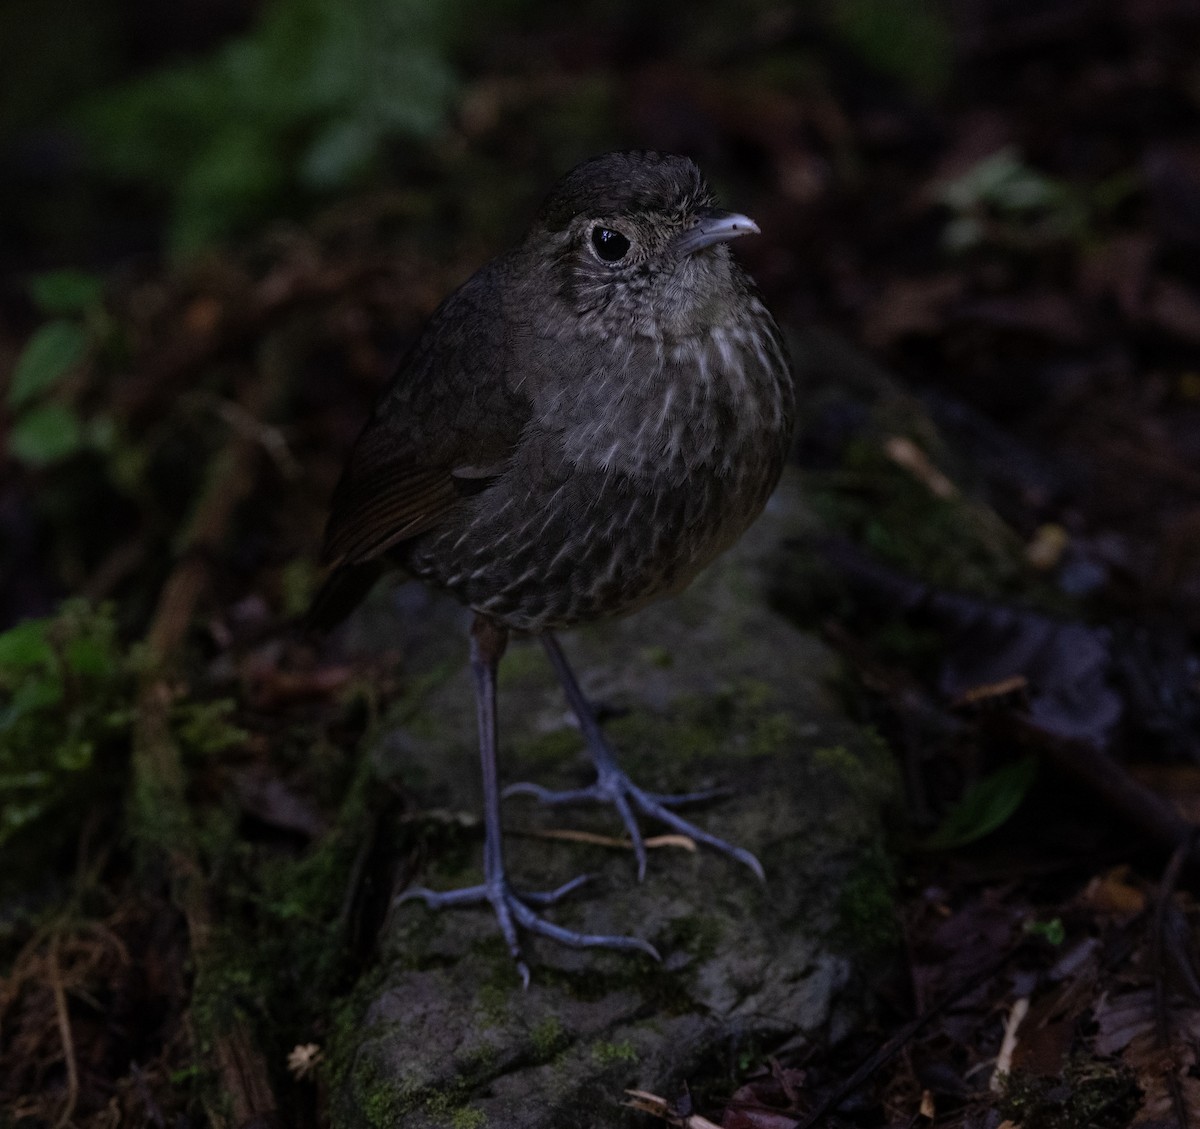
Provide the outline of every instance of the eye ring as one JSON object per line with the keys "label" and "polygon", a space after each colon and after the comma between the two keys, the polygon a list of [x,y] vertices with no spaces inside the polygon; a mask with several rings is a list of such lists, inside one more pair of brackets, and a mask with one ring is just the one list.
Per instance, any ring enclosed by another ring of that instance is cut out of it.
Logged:
{"label": "eye ring", "polygon": [[598,223],[591,229],[591,243],[598,257],[606,263],[615,264],[625,258],[631,247],[630,241],[623,233]]}

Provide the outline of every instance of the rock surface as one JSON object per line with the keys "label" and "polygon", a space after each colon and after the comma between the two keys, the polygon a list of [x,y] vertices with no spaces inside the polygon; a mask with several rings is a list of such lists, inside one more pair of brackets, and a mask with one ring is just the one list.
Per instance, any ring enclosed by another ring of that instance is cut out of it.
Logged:
{"label": "rock surface", "polygon": [[[846,719],[830,686],[838,667],[828,649],[771,610],[765,593],[779,547],[809,525],[794,479],[788,478],[752,531],[682,595],[625,619],[572,633],[561,640],[588,695],[613,712],[605,728],[635,781],[659,792],[728,785],[731,794],[686,813],[697,823],[759,855],[767,874],[765,887],[744,867],[704,849],[652,848],[646,881],[638,884],[631,851],[541,836],[547,829],[579,829],[619,836],[614,813],[586,808],[545,809],[523,796],[504,802],[509,873],[518,889],[548,889],[583,871],[596,878],[546,915],[572,929],[643,936],[663,953],[663,962],[602,950],[574,951],[537,938],[523,938],[534,981],[524,992],[489,911],[477,908],[434,912],[415,902],[394,907],[378,987],[351,1018],[352,1045],[343,1052],[335,1106],[338,1126],[563,1129],[644,1124],[621,1105],[627,1087],[675,1097],[684,1079],[728,1093],[736,1070],[787,1041],[819,1030],[853,1009],[854,953],[875,939],[861,934],[887,928],[889,888],[880,812],[894,790],[890,762],[875,740]],[[382,777],[399,776],[429,814],[422,826],[440,845],[417,880],[438,890],[480,881],[482,827],[447,835],[456,814],[480,812],[478,757],[463,611],[407,586],[390,604],[395,620],[381,625],[378,613],[350,630],[401,643],[410,684],[420,684],[382,726],[373,754]],[[590,768],[549,665],[535,642],[517,641],[501,665],[501,777],[567,788],[591,781]]]}

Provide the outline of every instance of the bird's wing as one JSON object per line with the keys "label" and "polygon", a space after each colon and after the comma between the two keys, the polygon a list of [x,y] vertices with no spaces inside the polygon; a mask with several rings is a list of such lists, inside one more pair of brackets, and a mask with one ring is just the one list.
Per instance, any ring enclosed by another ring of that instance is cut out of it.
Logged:
{"label": "bird's wing", "polygon": [[504,311],[502,307],[502,263],[493,263],[478,273],[439,307],[414,347],[403,360],[393,381],[357,440],[334,496],[322,554],[323,560],[336,567],[363,563],[430,528],[463,498],[504,467],[530,415],[529,401],[510,387]]}

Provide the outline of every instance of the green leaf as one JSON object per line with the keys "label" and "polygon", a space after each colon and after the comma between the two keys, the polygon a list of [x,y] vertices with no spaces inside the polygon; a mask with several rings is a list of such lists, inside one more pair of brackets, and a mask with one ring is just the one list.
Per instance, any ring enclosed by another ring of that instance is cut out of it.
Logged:
{"label": "green leaf", "polygon": [[64,696],[63,685],[57,674],[51,672],[42,677],[29,679],[16,688],[12,694],[5,721],[10,724],[14,721],[29,714],[54,706],[58,706]]}
{"label": "green leaf", "polygon": [[98,276],[75,269],[67,268],[38,275],[31,280],[29,286],[31,297],[40,310],[48,314],[80,314],[99,305],[103,297],[103,282]]}
{"label": "green leaf", "polygon": [[27,620],[0,634],[0,685],[2,685],[5,671],[22,671],[39,667],[48,667],[52,665],[54,656],[51,646],[46,637],[47,620]]}
{"label": "green leaf", "polygon": [[372,123],[359,118],[351,118],[332,123],[319,134],[304,156],[300,169],[304,182],[315,188],[335,188],[349,183],[355,174],[367,166],[378,149],[379,136]]}
{"label": "green leaf", "polygon": [[79,420],[69,408],[61,404],[51,403],[36,408],[18,418],[11,431],[9,439],[10,453],[19,460],[34,466],[45,466],[61,460],[77,451],[81,444],[81,430]]}
{"label": "green leaf", "polygon": [[953,72],[954,48],[951,25],[942,5],[926,0],[834,0],[830,12],[835,30],[854,47],[866,61],[921,94],[930,95],[944,91]]}
{"label": "green leaf", "polygon": [[76,322],[59,319],[47,323],[40,327],[29,341],[17,361],[8,393],[8,404],[18,409],[50,389],[82,360],[88,345],[88,337],[84,329]]}
{"label": "green leaf", "polygon": [[1018,808],[1037,775],[1038,763],[1035,757],[1027,756],[1012,764],[1008,765],[985,777],[970,788],[925,843],[926,849],[945,849],[964,845],[976,841],[1002,826]]}
{"label": "green leaf", "polygon": [[69,640],[64,648],[67,665],[74,674],[101,676],[113,667],[114,659],[112,649],[107,640],[104,640],[94,637],[78,637]]}
{"label": "green leaf", "polygon": [[44,788],[50,779],[49,774],[43,771],[30,771],[21,773],[0,773],[0,792],[34,788]]}
{"label": "green leaf", "polygon": [[1060,917],[1056,917],[1046,922],[1031,920],[1024,921],[1024,932],[1030,935],[1039,936],[1052,945],[1057,946],[1062,944],[1066,936],[1066,928]]}
{"label": "green leaf", "polygon": [[68,738],[55,750],[54,763],[56,768],[67,773],[81,772],[92,764],[94,747],[92,741],[76,738]]}
{"label": "green leaf", "polygon": [[93,608],[81,600],[68,600],[51,618],[23,623],[0,635],[0,854],[5,854],[9,842],[40,822],[38,835],[24,840],[29,851],[56,853],[75,831],[82,816],[111,786],[110,767],[97,765],[101,749],[127,746],[137,682],[131,664],[122,647],[110,608]]}
{"label": "green leaf", "polygon": [[[96,162],[122,179],[141,183],[163,197],[170,215],[170,246],[184,256],[211,242],[250,228],[262,218],[312,202],[368,174],[388,145],[436,136],[448,121],[459,80],[452,60],[464,35],[463,5],[457,0],[271,0],[261,5],[257,22],[245,34],[183,64],[154,71],[85,99],[76,115]],[[485,23],[470,26],[470,38],[485,37],[500,18],[489,6]]]}

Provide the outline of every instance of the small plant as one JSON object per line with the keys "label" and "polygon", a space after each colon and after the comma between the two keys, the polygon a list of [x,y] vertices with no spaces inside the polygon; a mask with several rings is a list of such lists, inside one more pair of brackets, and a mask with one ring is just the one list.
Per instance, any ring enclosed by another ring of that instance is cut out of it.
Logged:
{"label": "small plant", "polygon": [[998,1109],[1008,1119],[1029,1129],[1119,1129],[1129,1124],[1141,1104],[1141,1095],[1135,1078],[1127,1067],[1100,1060],[1072,1058],[1059,1077],[1049,1078],[1020,1072],[1005,1077]]}
{"label": "small plant", "polygon": [[92,792],[99,751],[127,734],[131,719],[133,668],[127,656],[121,652],[110,609],[94,609],[81,601],[70,601],[53,617],[23,622],[0,636],[0,696],[7,700],[0,707],[0,847],[32,824],[55,814],[62,816]]}
{"label": "small plant", "polygon": [[1098,219],[1125,200],[1138,184],[1131,175],[1118,175],[1091,187],[1075,185],[1048,175],[1029,165],[1016,148],[1008,145],[982,159],[957,178],[941,185],[937,199],[951,211],[951,218],[943,232],[943,241],[950,251],[964,251],[986,243],[1025,247],[1057,242],[1079,242],[1089,237]]}
{"label": "small plant", "polygon": [[430,138],[445,124],[458,82],[447,60],[454,37],[465,24],[458,4],[448,0],[276,0],[264,6],[256,27],[203,59],[167,68],[91,98],[79,115],[100,164],[116,177],[149,189],[168,203],[171,249],[184,256],[282,210],[293,200],[348,188],[370,170],[389,142]]}
{"label": "small plant", "polygon": [[102,285],[96,277],[70,269],[39,276],[31,282],[30,291],[35,304],[49,317],[30,338],[15,364],[7,390],[7,405],[14,418],[9,437],[9,452],[19,461],[38,468],[65,460],[94,438],[74,407],[70,378],[82,370],[103,331]]}
{"label": "small plant", "polygon": [[971,786],[925,842],[926,849],[944,850],[966,845],[982,838],[1004,825],[1016,811],[1038,776],[1038,762],[1034,756],[1025,756],[992,772]]}
{"label": "small plant", "polygon": [[[142,663],[139,650],[122,646],[110,606],[96,608],[81,600],[69,600],[51,617],[24,621],[0,635],[0,848],[34,824],[69,831],[102,795],[119,796],[124,785]],[[226,700],[202,701],[181,697],[170,709],[172,731],[186,753],[198,759],[218,753],[244,740],[244,733],[229,721],[232,704]]]}

